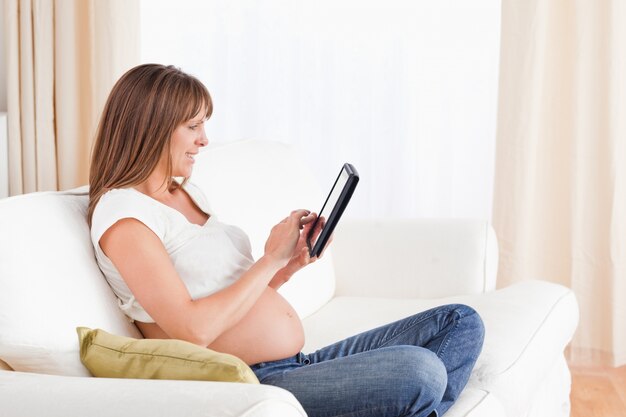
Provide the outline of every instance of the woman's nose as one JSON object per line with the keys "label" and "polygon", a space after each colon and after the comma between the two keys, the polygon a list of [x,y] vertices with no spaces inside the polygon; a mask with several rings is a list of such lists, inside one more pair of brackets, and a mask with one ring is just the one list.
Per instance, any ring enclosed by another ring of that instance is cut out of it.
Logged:
{"label": "woman's nose", "polygon": [[209,142],[207,135],[203,132],[199,139],[199,146],[207,146]]}

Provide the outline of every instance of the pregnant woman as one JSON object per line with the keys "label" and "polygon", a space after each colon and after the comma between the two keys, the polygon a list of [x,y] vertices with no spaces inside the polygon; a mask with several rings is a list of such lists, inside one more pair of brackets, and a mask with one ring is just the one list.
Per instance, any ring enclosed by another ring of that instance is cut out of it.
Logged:
{"label": "pregnant woman", "polygon": [[277,291],[300,270],[318,259],[310,257],[305,240],[317,216],[305,209],[295,209],[269,231],[263,257],[252,259],[249,240],[242,230],[214,219],[203,192],[189,181],[198,151],[208,143],[204,126],[214,109],[208,90],[198,79],[172,66],[146,64],[130,69],[112,88],[99,123],[90,166],[90,198],[88,216],[96,259],[118,299],[121,310],[132,319],[146,338],[177,338],[239,357],[250,365],[262,383],[283,387],[293,393],[311,417],[352,416],[442,416],[455,401],[466,384],[482,346],[484,330],[480,316],[468,306],[447,304],[346,339],[312,353],[303,354],[304,330],[295,310]]}

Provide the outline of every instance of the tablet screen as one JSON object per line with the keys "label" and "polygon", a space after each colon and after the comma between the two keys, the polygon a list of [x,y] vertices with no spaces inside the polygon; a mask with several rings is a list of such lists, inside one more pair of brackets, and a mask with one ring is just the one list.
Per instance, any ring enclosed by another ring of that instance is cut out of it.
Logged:
{"label": "tablet screen", "polygon": [[[357,171],[351,164],[346,163],[343,166],[323,206],[319,213],[318,218],[307,239],[311,257],[320,255],[324,248],[348,203],[358,182],[359,178]],[[323,222],[321,232],[315,241],[312,241],[312,233],[316,228],[318,222]]]}
{"label": "tablet screen", "polygon": [[331,212],[332,208],[336,206],[342,191],[348,181],[349,175],[346,169],[342,169],[339,176],[319,214],[319,218],[323,218],[328,219]]}

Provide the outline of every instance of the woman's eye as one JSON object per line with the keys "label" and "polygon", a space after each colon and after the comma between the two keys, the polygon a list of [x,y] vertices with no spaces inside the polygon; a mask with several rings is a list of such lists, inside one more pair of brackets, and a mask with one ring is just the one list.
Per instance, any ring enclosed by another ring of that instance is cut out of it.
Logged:
{"label": "woman's eye", "polygon": [[193,126],[189,126],[189,127],[191,130],[195,130],[197,127],[197,125],[191,125]]}

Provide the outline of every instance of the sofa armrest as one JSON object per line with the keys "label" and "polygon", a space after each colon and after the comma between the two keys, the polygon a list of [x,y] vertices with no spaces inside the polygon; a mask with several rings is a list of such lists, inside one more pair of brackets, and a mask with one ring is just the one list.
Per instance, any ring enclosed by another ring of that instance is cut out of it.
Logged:
{"label": "sofa armrest", "polygon": [[432,298],[481,293],[495,289],[498,255],[498,248],[495,233],[486,221],[456,219],[360,220],[344,220],[337,227],[332,245],[333,259],[337,281],[336,296],[369,296],[399,298]]}
{"label": "sofa armrest", "polygon": [[61,376],[5,371],[0,371],[0,415],[16,417],[46,416],[51,417],[83,416],[101,417],[217,416],[273,417],[277,416],[306,417],[305,412],[292,394],[285,390],[267,385],[189,381],[123,379]]}

